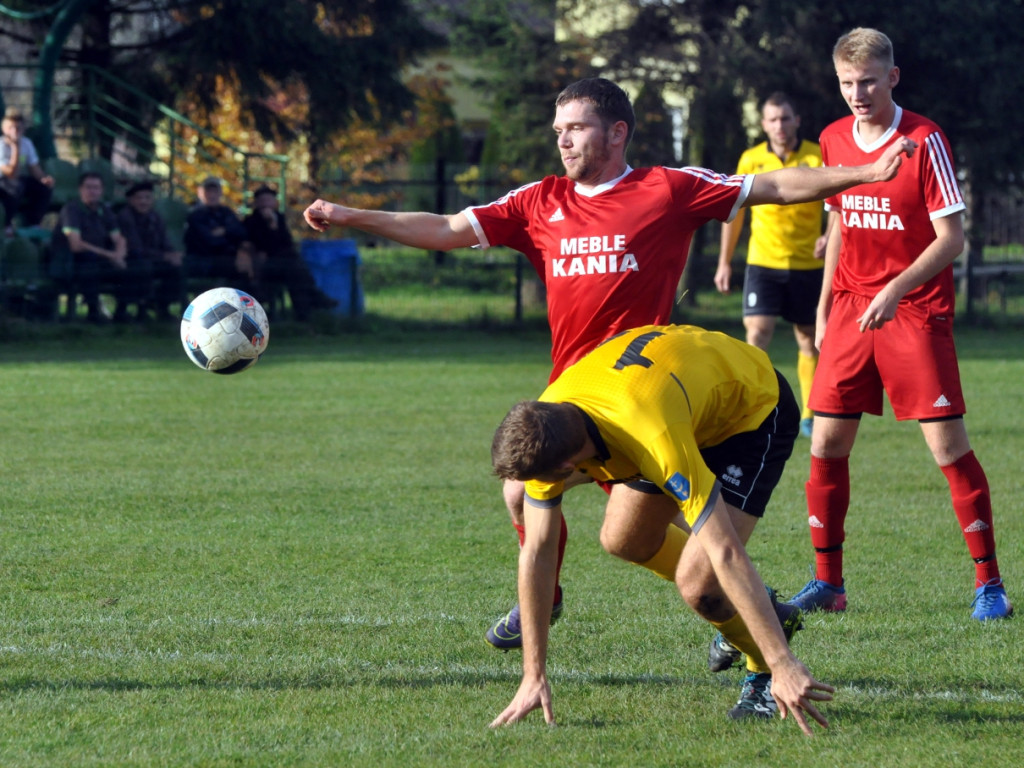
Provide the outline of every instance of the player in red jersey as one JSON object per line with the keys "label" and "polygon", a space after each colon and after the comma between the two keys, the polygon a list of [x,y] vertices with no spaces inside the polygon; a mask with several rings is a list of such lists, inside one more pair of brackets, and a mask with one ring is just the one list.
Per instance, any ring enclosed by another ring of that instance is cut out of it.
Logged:
{"label": "player in red jersey", "polygon": [[880,156],[892,142],[908,136],[921,147],[892,184],[859,186],[825,200],[832,222],[817,324],[817,342],[821,355],[809,403],[814,412],[810,478],[806,485],[811,539],[816,552],[816,575],[790,603],[804,610],[844,611],[847,599],[843,579],[844,522],[849,506],[850,484],[848,461],[863,412],[881,415],[883,390],[887,393],[897,420],[918,419],[928,447],[949,483],[954,510],[976,568],[974,619],[1000,619],[1012,613],[997,565],[990,496],[985,473],[972,451],[963,420],[965,409],[952,333],[955,294],[951,263],[963,250],[962,200],[948,142],[938,125],[895,104],[892,93],[900,78],[890,40],[878,30],[858,28],[841,37],[832,52],[841,91],[853,114],[828,126],[820,137],[825,165],[860,165]]}
{"label": "player in red jersey", "polygon": [[[435,250],[502,245],[521,251],[531,260],[546,288],[554,367],[551,380],[609,336],[643,324],[667,324],[694,230],[711,219],[729,221],[741,207],[766,203],[786,204],[822,199],[857,184],[892,179],[914,143],[900,140],[869,166],[834,168],[789,168],[753,176],[726,175],[700,168],[657,168],[633,170],[624,157],[636,123],[628,96],[615,84],[600,77],[572,83],[557,98],[553,127],[566,176],[551,176],[513,191],[490,205],[472,207],[453,215],[360,210],[317,199],[303,212],[308,225],[321,232],[332,226],[352,227],[414,247]],[[664,494],[638,483],[618,495],[620,501],[607,511],[601,534],[602,545],[613,555],[641,564],[670,581],[687,535],[673,525],[665,539],[644,541],[628,534],[636,517],[651,505],[673,504]],[[521,648],[518,604],[487,631],[488,642],[501,649]],[[505,502],[523,544],[523,483],[509,480],[504,483]],[[736,647],[760,655],[743,627],[738,627],[739,638],[726,634]],[[562,613],[561,586],[556,589],[553,621]],[[560,569],[567,534],[563,522],[558,561]],[[579,473],[567,485],[590,481]]]}

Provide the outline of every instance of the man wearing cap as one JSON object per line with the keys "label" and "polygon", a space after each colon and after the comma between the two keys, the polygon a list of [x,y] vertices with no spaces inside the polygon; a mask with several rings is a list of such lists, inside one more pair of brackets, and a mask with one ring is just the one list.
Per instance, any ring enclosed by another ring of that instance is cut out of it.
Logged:
{"label": "man wearing cap", "polygon": [[50,203],[54,179],[43,171],[34,143],[24,134],[25,127],[23,115],[15,108],[8,107],[2,119],[2,136],[0,140],[0,201],[5,211],[5,224],[9,232],[13,231],[12,223],[14,216],[21,212],[23,226],[35,226],[39,224]]}
{"label": "man wearing cap", "polygon": [[[171,319],[169,305],[174,302],[182,302],[184,298],[183,257],[181,252],[175,249],[168,236],[166,225],[159,213],[153,209],[154,199],[154,185],[148,181],[141,181],[131,186],[126,193],[127,204],[118,212],[118,225],[127,242],[127,264],[129,272],[136,276],[144,298],[156,311],[157,319]],[[139,305],[139,320],[144,316],[144,305]]]}
{"label": "man wearing cap", "polygon": [[185,272],[188,277],[215,278],[222,279],[227,286],[250,292],[255,278],[253,262],[245,228],[234,212],[222,202],[223,196],[221,181],[215,177],[207,177],[198,188],[199,201],[187,217],[185,235]]}
{"label": "man wearing cap", "polygon": [[319,290],[307,266],[298,253],[284,214],[279,210],[277,194],[273,188],[263,185],[253,192],[253,211],[243,220],[248,239],[253,246],[258,280],[257,294],[266,306],[272,306],[273,292],[279,287],[286,288],[289,293],[296,319],[303,323],[309,319],[310,312],[315,309],[331,309],[339,303]]}

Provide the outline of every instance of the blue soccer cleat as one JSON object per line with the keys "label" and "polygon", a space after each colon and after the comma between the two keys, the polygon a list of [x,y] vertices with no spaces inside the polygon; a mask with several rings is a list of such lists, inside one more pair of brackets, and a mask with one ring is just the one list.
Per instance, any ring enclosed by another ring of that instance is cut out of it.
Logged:
{"label": "blue soccer cleat", "polygon": [[1013,608],[1008,599],[1001,579],[997,578],[989,581],[976,589],[976,595],[972,605],[973,609],[972,618],[981,621],[1009,618],[1013,612]]}
{"label": "blue soccer cleat", "polygon": [[[499,650],[507,651],[522,648],[522,643],[520,613],[518,602],[506,615],[496,621],[486,632],[485,638],[488,643]],[[554,625],[563,613],[563,596],[559,589],[559,601],[553,606],[550,623]]]}
{"label": "blue soccer cleat", "polygon": [[812,578],[797,595],[787,602],[791,605],[797,607],[804,613],[809,613],[817,611],[836,612],[844,611],[847,606],[847,598],[844,586],[836,587],[824,581]]}
{"label": "blue soccer cleat", "polygon": [[801,436],[809,438],[812,437],[813,431],[813,417],[809,417],[801,419],[799,431]]}

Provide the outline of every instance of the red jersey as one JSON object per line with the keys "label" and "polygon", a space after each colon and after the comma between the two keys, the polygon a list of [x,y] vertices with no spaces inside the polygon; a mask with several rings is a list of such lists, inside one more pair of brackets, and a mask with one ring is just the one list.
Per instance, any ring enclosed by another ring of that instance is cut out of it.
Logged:
{"label": "red jersey", "polygon": [[530,260],[546,287],[554,369],[550,381],[608,337],[641,325],[669,323],[676,289],[687,258],[693,231],[711,219],[732,220],[749,192],[752,177],[720,174],[701,168],[653,168],[634,170],[629,167],[621,177],[591,190],[582,189],[567,177],[550,176],[515,190],[489,205],[471,207],[464,211],[476,231],[481,246],[504,245],[521,252]]}
{"label": "red jersey", "polygon": [[[844,290],[873,298],[888,282],[907,268],[936,237],[931,220],[958,213],[966,208],[957,182],[949,143],[939,127],[928,119],[897,107],[892,125],[881,138],[869,145],[860,140],[852,114],[827,126],[819,138],[825,166],[855,166],[874,162],[897,136],[906,136],[919,143],[912,159],[907,157],[893,181],[857,186],[826,200],[827,210],[841,212],[841,250],[832,285],[833,294]],[[918,304],[935,314],[951,314],[954,308],[955,292],[951,266],[903,296],[903,301]]]}

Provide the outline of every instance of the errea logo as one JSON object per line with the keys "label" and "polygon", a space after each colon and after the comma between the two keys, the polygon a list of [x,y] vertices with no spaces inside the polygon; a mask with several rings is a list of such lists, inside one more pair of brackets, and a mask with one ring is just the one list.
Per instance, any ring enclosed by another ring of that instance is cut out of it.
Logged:
{"label": "errea logo", "polygon": [[742,469],[735,465],[729,465],[721,476],[721,480],[734,486],[740,486],[740,478],[744,477]]}

